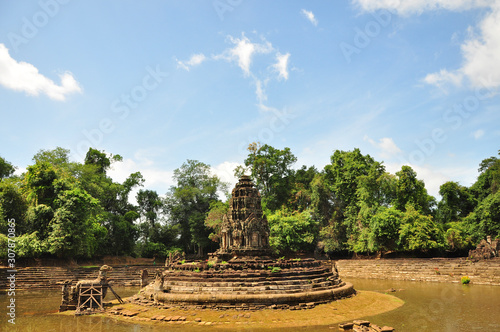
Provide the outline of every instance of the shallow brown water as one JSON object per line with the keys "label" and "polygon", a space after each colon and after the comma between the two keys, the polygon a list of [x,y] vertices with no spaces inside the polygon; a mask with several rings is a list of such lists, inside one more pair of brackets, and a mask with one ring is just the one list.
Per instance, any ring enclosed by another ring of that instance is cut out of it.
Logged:
{"label": "shallow brown water", "polygon": [[431,283],[404,281],[378,280],[368,279],[356,279],[352,278],[347,280],[355,285],[355,289],[364,290],[386,291],[392,288],[398,291],[389,293],[404,300],[406,304],[396,310],[372,317],[363,317],[379,325],[386,325],[394,327],[399,331],[443,331],[447,332],[472,331],[500,331],[500,286],[468,285],[441,283]]}
{"label": "shallow brown water", "polygon": [[[399,331],[500,331],[500,286],[471,285],[465,286],[458,284],[430,283],[359,279],[349,279],[358,290],[372,290],[384,292],[392,288],[399,290],[391,294],[403,299],[406,303],[400,308],[387,313],[371,317],[367,317],[360,314],[360,318],[365,318],[376,324],[393,326]],[[79,331],[147,332],[168,331],[170,326],[142,326],[138,324],[119,322],[111,318],[104,318],[89,316],[56,316],[51,314],[56,312],[60,304],[60,291],[54,290],[40,292],[16,294],[16,325],[7,322],[6,307],[9,299],[6,294],[0,295],[0,330],[29,332],[34,331],[62,331],[66,332]],[[137,292],[139,288],[116,288],[117,293],[122,297],[127,297]],[[306,328],[301,328],[302,331],[332,330],[327,325],[323,328],[316,327]],[[201,327],[193,326],[195,331],[208,330]],[[113,295],[108,293],[107,300],[113,299]],[[179,332],[179,327],[174,329]]]}

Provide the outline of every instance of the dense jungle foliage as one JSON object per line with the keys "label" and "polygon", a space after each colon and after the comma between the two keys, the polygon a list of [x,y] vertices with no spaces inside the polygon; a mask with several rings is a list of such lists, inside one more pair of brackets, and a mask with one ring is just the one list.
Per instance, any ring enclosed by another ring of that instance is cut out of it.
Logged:
{"label": "dense jungle foliage", "polygon": [[[455,182],[447,182],[440,186],[440,202],[430,195],[412,167],[404,166],[395,174],[389,174],[382,163],[356,149],[352,151],[333,151],[330,163],[321,170],[311,167],[294,168],[297,159],[287,147],[282,150],[252,142],[244,165],[235,169],[235,175],[250,174],[262,195],[262,202],[271,230],[270,244],[277,253],[284,254],[297,252],[354,253],[370,254],[391,252],[440,254],[449,253],[464,253],[488,235],[500,237],[500,158],[490,156],[479,164],[477,181],[467,188]],[[188,160],[174,171],[174,184],[165,195],[142,188],[145,180],[139,172],[133,173],[122,183],[114,182],[107,173],[112,164],[122,160],[122,156],[109,154],[90,148],[83,163],[69,161],[69,150],[58,148],[52,150],[42,150],[33,157],[33,162],[21,176],[14,175],[15,167],[0,156],[0,257],[6,257],[9,221],[15,220],[17,257],[91,258],[106,255],[130,255],[140,257],[165,257],[170,250],[203,255],[218,248],[218,228],[227,209],[230,187],[210,172],[210,166],[196,160]],[[137,191],[134,204],[131,195]]]}

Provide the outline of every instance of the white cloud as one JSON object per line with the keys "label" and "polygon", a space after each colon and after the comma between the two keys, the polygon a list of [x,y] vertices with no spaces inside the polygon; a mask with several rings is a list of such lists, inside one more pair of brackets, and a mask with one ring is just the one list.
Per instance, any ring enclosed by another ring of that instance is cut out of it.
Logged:
{"label": "white cloud", "polygon": [[[173,171],[169,170],[160,169],[154,166],[154,161],[142,155],[137,154],[133,159],[129,158],[125,159],[121,162],[114,163],[108,173],[108,174],[113,180],[121,183],[126,180],[129,175],[136,172],[140,172],[143,176],[145,180],[144,187],[152,190],[156,190],[159,195],[164,195],[171,186],[175,184],[173,178]],[[135,194],[141,188],[136,188],[130,195],[130,201],[135,203]]]}
{"label": "white cloud", "polygon": [[266,54],[272,52],[273,50],[272,44],[265,40],[264,39],[262,44],[257,43],[253,43],[243,34],[241,38],[237,38],[230,36],[228,38],[235,46],[227,50],[223,53],[215,58],[223,58],[229,61],[235,61],[245,74],[248,77],[251,73],[250,68],[252,61],[252,57],[256,54]]}
{"label": "white cloud", "polygon": [[456,11],[469,10],[473,8],[490,7],[497,1],[495,0],[353,0],[353,2],[359,6],[362,10],[369,11],[374,11],[378,9],[387,9],[403,15],[415,14],[415,13],[419,14],[425,11],[442,9]]}
{"label": "white cloud", "polygon": [[428,84],[434,85],[439,87],[443,87],[446,83],[452,83],[457,86],[461,84],[463,76],[462,74],[456,72],[454,73],[443,69],[437,73],[433,73],[429,74],[424,78],[424,82]]}
{"label": "white cloud", "polygon": [[267,101],[267,96],[264,90],[262,81],[258,79],[256,79],[256,93],[259,104],[263,104],[263,102]]}
{"label": "white cloud", "polygon": [[500,54],[500,2],[496,2],[498,3],[479,25],[479,33],[474,35],[461,46],[462,52],[464,56],[464,65],[458,70],[465,74],[474,86],[483,86],[487,88],[500,86]]}
{"label": "white cloud", "polygon": [[81,87],[69,71],[59,75],[61,81],[61,85],[57,85],[54,81],[40,74],[37,68],[31,64],[24,62],[18,62],[10,56],[9,51],[4,44],[0,44],[0,84],[6,88],[17,91],[23,91],[29,95],[36,96],[43,93],[53,100],[64,101],[67,95],[76,92],[82,93]]}
{"label": "white cloud", "polygon": [[221,181],[226,183],[228,184],[228,188],[227,188],[229,192],[233,189],[236,184],[238,180],[234,174],[234,172],[235,168],[239,166],[244,166],[241,164],[236,162],[232,162],[226,161],[222,163],[213,167],[212,168],[212,174],[218,176]]}
{"label": "white cloud", "polygon": [[[243,72],[245,77],[252,79],[255,86],[255,92],[259,109],[263,111],[275,110],[275,108],[264,105],[268,98],[265,89],[268,83],[274,79],[279,81],[282,79],[287,80],[289,76],[288,68],[289,64],[290,53],[282,54],[274,48],[272,44],[262,36],[260,42],[254,42],[243,33],[240,38],[231,36],[227,36],[227,41],[232,45],[221,52],[208,58],[203,53],[195,54],[187,61],[181,61],[176,59],[178,67],[189,71],[191,67],[198,65],[209,59],[212,60],[224,60],[230,62],[236,63]],[[261,55],[257,64],[261,67],[252,71],[253,62],[257,55]]]}
{"label": "white cloud", "polygon": [[480,129],[472,133],[472,136],[477,140],[483,136],[484,136],[485,133],[484,130]]}
{"label": "white cloud", "polygon": [[419,14],[427,11],[438,10],[463,11],[480,8],[489,8],[489,12],[485,15],[475,28],[469,27],[469,38],[460,46],[463,57],[463,63],[461,67],[451,70],[443,69],[438,72],[429,74],[424,78],[424,82],[440,87],[447,83],[460,85],[465,77],[472,87],[496,88],[500,86],[500,52],[500,5],[500,1],[495,0],[383,0],[353,0],[362,10],[370,12],[381,9],[389,10],[402,15]]}
{"label": "white cloud", "polygon": [[278,72],[279,76],[279,78],[284,78],[282,79],[287,80],[289,75],[288,70],[288,63],[290,55],[290,53],[282,54],[278,52],[276,55],[276,59],[277,61],[273,66],[274,70]]}
{"label": "white cloud", "polygon": [[377,142],[365,135],[364,139],[368,141],[371,145],[379,149],[380,151],[380,156],[383,158],[390,158],[401,153],[402,152],[400,148],[396,145],[392,138],[385,137],[380,139],[379,142]]}
{"label": "white cloud", "polygon": [[206,60],[206,56],[204,54],[200,53],[198,54],[193,54],[188,61],[183,61],[177,60],[178,66],[179,67],[189,71],[191,67],[197,66],[199,65]]}
{"label": "white cloud", "polygon": [[302,9],[301,12],[314,26],[317,26],[318,22],[317,20],[312,12],[313,11],[308,11],[304,9]]}

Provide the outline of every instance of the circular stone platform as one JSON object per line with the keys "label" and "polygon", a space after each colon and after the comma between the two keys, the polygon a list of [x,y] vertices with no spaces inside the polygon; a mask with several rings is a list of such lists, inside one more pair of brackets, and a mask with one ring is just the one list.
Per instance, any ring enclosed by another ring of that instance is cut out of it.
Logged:
{"label": "circular stone platform", "polygon": [[139,292],[145,298],[159,303],[182,306],[203,306],[224,309],[229,309],[237,307],[246,307],[250,309],[258,309],[267,307],[300,309],[311,308],[320,303],[325,303],[355,294],[352,284],[343,282],[339,277],[334,264],[318,261],[313,259],[279,260],[235,259],[228,262],[209,263],[205,262],[180,262],[167,266],[166,270],[158,273],[154,281]]}

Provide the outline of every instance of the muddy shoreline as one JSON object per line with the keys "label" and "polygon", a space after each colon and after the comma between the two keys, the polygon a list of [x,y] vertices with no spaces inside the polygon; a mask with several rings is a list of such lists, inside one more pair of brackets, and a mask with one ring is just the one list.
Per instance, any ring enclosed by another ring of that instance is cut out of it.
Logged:
{"label": "muddy shoreline", "polygon": [[[376,315],[397,309],[403,305],[404,301],[394,296],[370,291],[362,291],[353,297],[318,305],[312,309],[296,310],[265,309],[253,311],[232,309],[226,310],[196,309],[182,309],[174,307],[167,308],[126,303],[122,304],[112,301],[112,305],[107,308],[105,313],[96,314],[100,316],[109,317],[115,320],[150,326],[168,326],[168,328],[177,328],[181,329],[201,325],[211,329],[243,330],[252,329],[266,330],[298,328],[305,327],[310,328],[314,326],[323,327],[328,326],[336,328],[339,323],[350,321],[358,318]],[[67,311],[56,315],[73,315],[73,311]]]}

